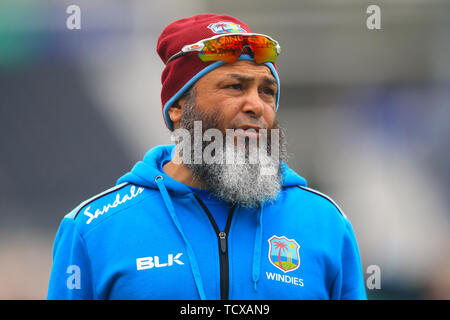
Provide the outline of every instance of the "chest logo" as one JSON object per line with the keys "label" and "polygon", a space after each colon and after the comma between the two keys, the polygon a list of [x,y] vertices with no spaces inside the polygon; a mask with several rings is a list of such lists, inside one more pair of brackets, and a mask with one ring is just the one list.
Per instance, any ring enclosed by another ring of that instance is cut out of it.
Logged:
{"label": "chest logo", "polygon": [[281,270],[285,273],[298,269],[300,265],[300,258],[299,251],[300,245],[293,239],[289,239],[284,236],[279,237],[274,235],[268,240],[269,244],[269,248],[268,257],[272,265]]}

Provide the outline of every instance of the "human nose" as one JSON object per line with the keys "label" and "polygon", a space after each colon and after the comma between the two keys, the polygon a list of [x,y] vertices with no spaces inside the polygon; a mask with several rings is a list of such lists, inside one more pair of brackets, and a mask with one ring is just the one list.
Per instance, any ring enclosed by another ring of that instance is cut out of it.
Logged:
{"label": "human nose", "polygon": [[247,114],[253,117],[257,118],[261,117],[264,113],[264,102],[261,98],[257,89],[253,89],[255,90],[250,90],[246,93],[245,98],[244,104],[242,108],[242,111]]}

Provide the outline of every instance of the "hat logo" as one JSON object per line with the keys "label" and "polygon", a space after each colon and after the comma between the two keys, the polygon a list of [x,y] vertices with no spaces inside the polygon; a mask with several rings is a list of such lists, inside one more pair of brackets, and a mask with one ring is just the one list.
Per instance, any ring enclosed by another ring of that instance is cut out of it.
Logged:
{"label": "hat logo", "polygon": [[240,25],[230,22],[219,22],[217,23],[213,23],[208,26],[208,28],[212,30],[213,32],[217,34],[228,33],[246,33],[247,31],[243,29]]}

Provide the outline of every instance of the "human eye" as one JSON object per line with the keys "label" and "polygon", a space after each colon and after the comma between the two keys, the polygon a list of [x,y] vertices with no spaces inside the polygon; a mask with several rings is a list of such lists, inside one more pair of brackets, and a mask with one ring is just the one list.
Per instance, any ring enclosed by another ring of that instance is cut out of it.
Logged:
{"label": "human eye", "polygon": [[238,90],[242,90],[243,87],[242,84],[238,83],[234,83],[226,85],[226,88],[231,89]]}
{"label": "human eye", "polygon": [[275,96],[275,90],[273,88],[267,87],[265,87],[260,90],[263,94],[271,96]]}

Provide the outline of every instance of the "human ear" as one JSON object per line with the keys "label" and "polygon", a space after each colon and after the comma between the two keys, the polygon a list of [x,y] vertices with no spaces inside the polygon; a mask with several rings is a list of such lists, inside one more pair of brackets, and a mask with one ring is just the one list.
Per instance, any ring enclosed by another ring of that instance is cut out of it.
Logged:
{"label": "human ear", "polygon": [[170,108],[168,110],[168,114],[170,118],[170,119],[173,123],[175,129],[179,128],[179,123],[181,119],[182,115],[182,110],[184,106],[185,101],[184,97],[183,97],[178,100],[174,102]]}

